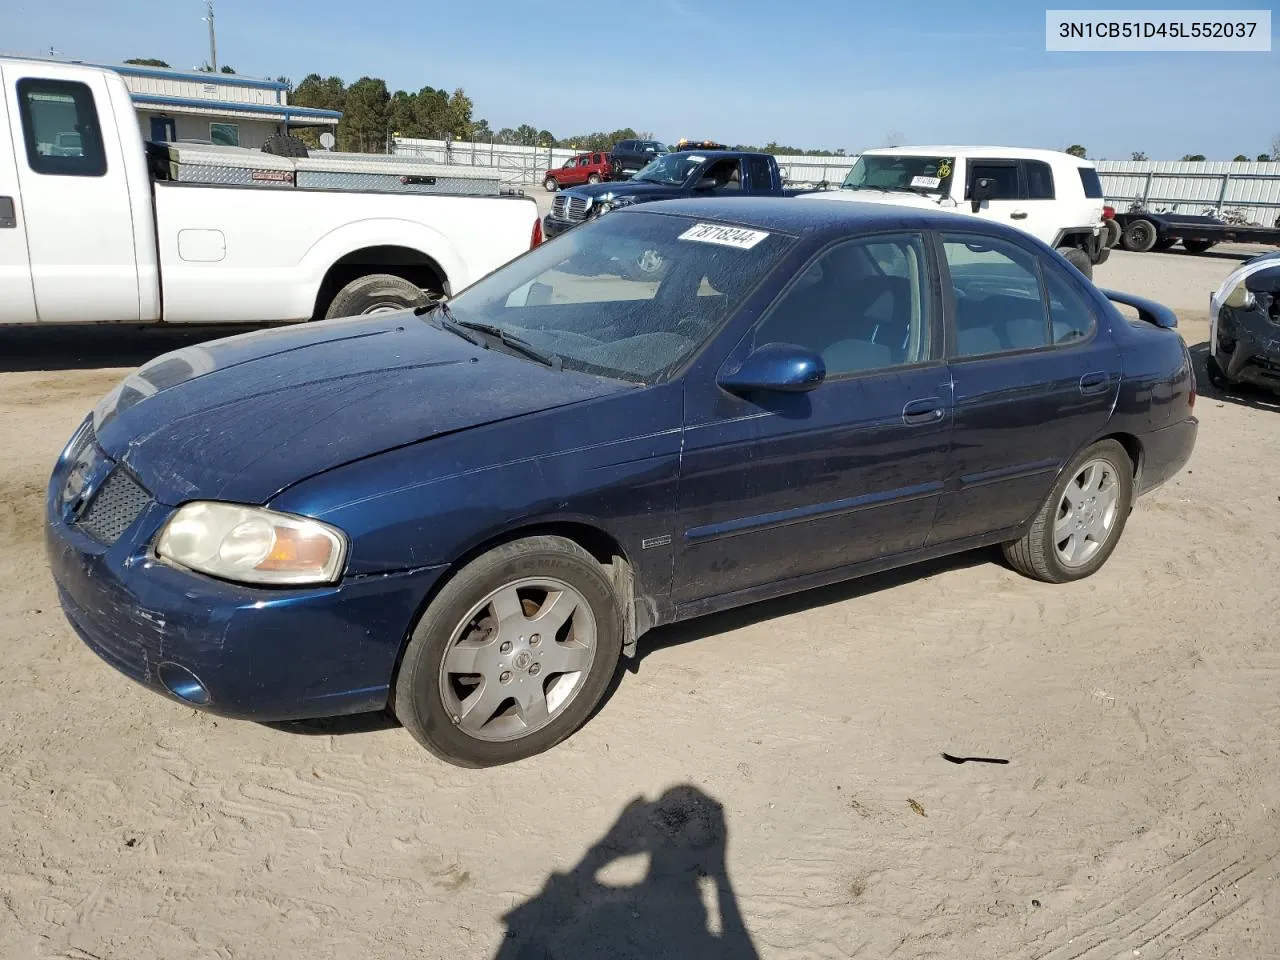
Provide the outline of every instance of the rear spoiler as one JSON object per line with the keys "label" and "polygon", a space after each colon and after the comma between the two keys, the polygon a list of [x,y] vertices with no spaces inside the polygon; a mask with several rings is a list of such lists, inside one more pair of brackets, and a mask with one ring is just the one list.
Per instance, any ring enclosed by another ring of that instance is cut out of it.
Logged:
{"label": "rear spoiler", "polygon": [[1149,299],[1132,294],[1108,289],[1099,289],[1108,300],[1128,306],[1137,310],[1141,319],[1158,327],[1166,329],[1175,329],[1179,323],[1173,311],[1163,305]]}

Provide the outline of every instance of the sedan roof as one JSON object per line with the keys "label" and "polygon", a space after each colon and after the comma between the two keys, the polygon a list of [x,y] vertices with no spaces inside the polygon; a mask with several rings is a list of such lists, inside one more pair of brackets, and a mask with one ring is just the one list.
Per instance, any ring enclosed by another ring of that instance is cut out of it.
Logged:
{"label": "sedan roof", "polygon": [[1025,242],[1031,239],[1028,234],[1006,225],[941,209],[936,211],[886,204],[813,199],[809,202],[798,202],[792,197],[743,197],[687,198],[657,201],[622,209],[621,213],[638,212],[674,215],[795,235],[821,233],[838,235],[899,229],[955,229]]}

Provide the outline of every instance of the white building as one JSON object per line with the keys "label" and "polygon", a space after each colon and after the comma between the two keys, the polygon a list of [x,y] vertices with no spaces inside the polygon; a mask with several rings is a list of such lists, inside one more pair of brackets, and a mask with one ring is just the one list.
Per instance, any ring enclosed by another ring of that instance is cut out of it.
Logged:
{"label": "white building", "polygon": [[154,141],[194,141],[259,148],[268,137],[300,127],[322,128],[333,131],[341,117],[341,112],[289,105],[285,83],[221,73],[186,72],[166,68],[113,64],[95,64],[119,72],[131,92],[143,138]]}

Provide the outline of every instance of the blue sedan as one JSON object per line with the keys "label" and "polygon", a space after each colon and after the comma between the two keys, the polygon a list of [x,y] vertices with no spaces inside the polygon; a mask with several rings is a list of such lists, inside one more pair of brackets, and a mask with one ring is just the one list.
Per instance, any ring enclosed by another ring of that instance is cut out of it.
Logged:
{"label": "blue sedan", "polygon": [[973,218],[875,205],[742,198],[668,201],[616,212],[535,248],[447,301],[414,310],[253,332],[162,355],[124,380],[86,418],[55,464],[47,494],[47,550],[64,612],[85,643],[118,671],[182,703],[236,718],[278,721],[389,709],[423,746],[452,763],[477,767],[519,760],[554,746],[583,725],[639,637],[659,625],[958,551],[999,543],[1009,564],[1029,577],[1058,584],[1095,574],[1115,549],[1136,499],[1171,478],[1191,456],[1197,430],[1192,362],[1168,309],[1137,297],[1097,289],[1056,252],[1020,231]]}

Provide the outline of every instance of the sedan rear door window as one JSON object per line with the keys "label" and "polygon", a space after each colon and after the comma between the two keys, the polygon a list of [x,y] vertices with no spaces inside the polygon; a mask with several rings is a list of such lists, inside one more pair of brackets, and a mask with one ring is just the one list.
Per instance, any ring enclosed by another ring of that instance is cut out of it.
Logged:
{"label": "sedan rear door window", "polygon": [[1041,291],[1039,266],[1033,253],[1009,242],[980,235],[943,234],[942,241],[953,288],[956,353],[958,357],[984,356],[1009,351],[1042,348],[1050,344],[1047,309]]}

